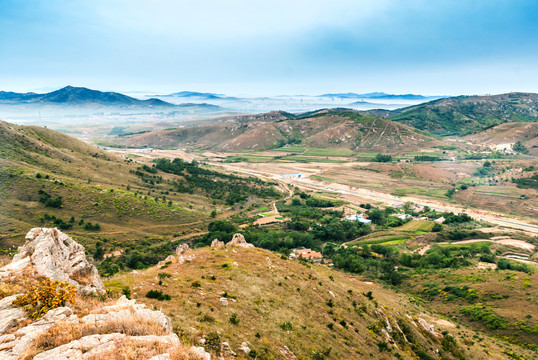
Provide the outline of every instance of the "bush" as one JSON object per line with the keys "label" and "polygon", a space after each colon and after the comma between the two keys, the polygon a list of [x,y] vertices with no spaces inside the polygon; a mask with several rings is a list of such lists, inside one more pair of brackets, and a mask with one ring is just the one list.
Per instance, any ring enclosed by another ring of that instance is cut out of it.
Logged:
{"label": "bush", "polygon": [[279,326],[282,330],[286,331],[290,331],[293,330],[293,327],[291,323],[292,322],[286,321],[281,323],[280,322]]}
{"label": "bush", "polygon": [[239,324],[240,320],[239,321],[238,317],[236,313],[234,313],[230,316],[229,321],[230,323],[234,325],[235,325]]}
{"label": "bush", "polygon": [[375,162],[391,162],[392,160],[392,156],[390,155],[386,155],[379,153],[372,159]]}
{"label": "bush", "polygon": [[146,295],[147,298],[156,299],[159,301],[165,301],[171,300],[171,296],[162,292],[163,291],[155,290],[151,290],[147,292]]}
{"label": "bush", "polygon": [[88,231],[100,231],[101,229],[101,228],[100,224],[97,223],[93,224],[90,222],[89,222],[84,225],[84,229]]}
{"label": "bush", "polygon": [[22,306],[23,310],[27,313],[30,318],[35,319],[39,318],[52,309],[64,306],[68,303],[72,303],[74,301],[76,290],[75,286],[70,284],[66,281],[53,281],[48,278],[45,278],[35,285],[31,286],[24,295],[17,297],[13,304],[17,306]]}

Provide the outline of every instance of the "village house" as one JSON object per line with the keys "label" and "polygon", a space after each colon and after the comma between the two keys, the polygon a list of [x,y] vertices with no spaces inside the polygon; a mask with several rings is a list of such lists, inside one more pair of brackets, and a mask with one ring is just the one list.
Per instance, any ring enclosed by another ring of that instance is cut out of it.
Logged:
{"label": "village house", "polygon": [[321,262],[323,255],[319,252],[313,251],[310,249],[302,248],[304,249],[293,249],[292,252],[289,257],[293,259],[303,259],[312,261],[316,263],[317,263]]}
{"label": "village house", "polygon": [[368,219],[368,215],[364,214],[354,214],[356,215],[352,215],[345,218],[348,221],[358,221],[365,224],[371,224],[372,220]]}

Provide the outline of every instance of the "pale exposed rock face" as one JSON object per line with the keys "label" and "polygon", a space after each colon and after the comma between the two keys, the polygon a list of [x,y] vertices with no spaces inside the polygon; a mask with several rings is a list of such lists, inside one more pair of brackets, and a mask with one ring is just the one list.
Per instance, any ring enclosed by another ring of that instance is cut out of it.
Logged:
{"label": "pale exposed rock face", "polygon": [[211,244],[211,248],[218,248],[216,249],[224,247],[225,245],[223,241],[219,241],[218,239],[214,239]]}
{"label": "pale exposed rock face", "polygon": [[127,336],[123,334],[115,333],[111,334],[99,334],[86,336],[80,339],[36,355],[33,360],[71,360],[86,359],[98,354],[114,350],[117,342],[128,339],[136,343],[147,343],[158,342],[172,346],[179,344],[179,338],[174,334],[163,336],[147,335],[149,336]]}
{"label": "pale exposed rock face", "polygon": [[187,252],[190,248],[188,244],[181,244],[177,247],[176,251],[176,255],[181,255]]}
{"label": "pale exposed rock face", "polygon": [[190,349],[191,352],[200,358],[200,360],[211,360],[211,356],[208,352],[207,353],[203,347],[198,347],[192,346]]}
{"label": "pale exposed rock face", "polygon": [[112,321],[121,321],[131,319],[135,319],[139,321],[145,321],[157,323],[168,333],[172,333],[173,331],[170,319],[161,312],[148,309],[145,304],[137,304],[135,299],[129,300],[124,296],[122,296],[115,305],[104,307],[102,308],[107,312],[103,314],[92,314],[85,316],[81,319],[82,322],[94,324],[100,324]]}
{"label": "pale exposed rock face", "polygon": [[230,345],[226,342],[222,342],[220,351],[222,356],[227,357],[234,357],[238,355],[231,349]]}
{"label": "pale exposed rock face", "polygon": [[226,244],[226,246],[236,246],[246,248],[254,248],[254,245],[252,244],[247,243],[243,235],[239,233],[235,233],[231,241]]}
{"label": "pale exposed rock face", "polygon": [[0,273],[11,273],[20,271],[29,266],[33,266],[38,273],[55,281],[68,281],[77,286],[77,289],[82,292],[95,292],[104,293],[105,291],[103,284],[94,265],[90,264],[85,255],[85,250],[83,246],[77,243],[67,235],[55,228],[33,228],[26,236],[26,243],[21,247],[19,247],[19,253],[14,257],[12,262],[0,270]]}
{"label": "pale exposed rock face", "polygon": [[13,295],[0,300],[0,334],[4,333],[8,330],[16,326],[22,320],[26,319],[26,314],[21,308],[17,308],[12,306],[12,302],[16,299],[18,295]]}
{"label": "pale exposed rock face", "polygon": [[238,347],[238,351],[240,351],[244,353],[245,355],[249,355],[249,354],[251,350],[249,347],[247,342],[243,342],[239,348]]}

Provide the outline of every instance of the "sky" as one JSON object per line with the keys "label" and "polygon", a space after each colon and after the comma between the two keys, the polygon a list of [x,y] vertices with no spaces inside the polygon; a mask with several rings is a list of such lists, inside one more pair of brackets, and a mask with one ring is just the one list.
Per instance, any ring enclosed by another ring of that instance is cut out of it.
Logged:
{"label": "sky", "polygon": [[68,85],[81,86],[108,91],[166,93],[188,90],[238,95],[318,94],[340,92],[365,92],[412,93],[430,95],[489,94],[517,91],[538,92],[538,1],[534,0],[304,0],[0,0],[0,90],[45,92]]}

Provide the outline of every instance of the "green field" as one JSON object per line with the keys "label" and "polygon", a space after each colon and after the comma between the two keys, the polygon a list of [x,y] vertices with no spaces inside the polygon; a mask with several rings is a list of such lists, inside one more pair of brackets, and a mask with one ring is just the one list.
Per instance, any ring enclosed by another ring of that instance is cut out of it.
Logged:
{"label": "green field", "polygon": [[293,153],[304,153],[306,150],[307,149],[301,146],[289,146],[287,147],[283,147],[275,149],[273,149],[273,151],[277,151]]}
{"label": "green field", "polygon": [[433,222],[424,220],[412,220],[401,226],[394,228],[394,230],[404,231],[409,232],[429,232],[432,228],[434,224]]}
{"label": "green field", "polygon": [[317,156],[328,156],[345,157],[350,156],[354,153],[351,150],[347,149],[329,149],[315,148],[311,148],[313,149],[309,149],[304,152],[304,155]]}

